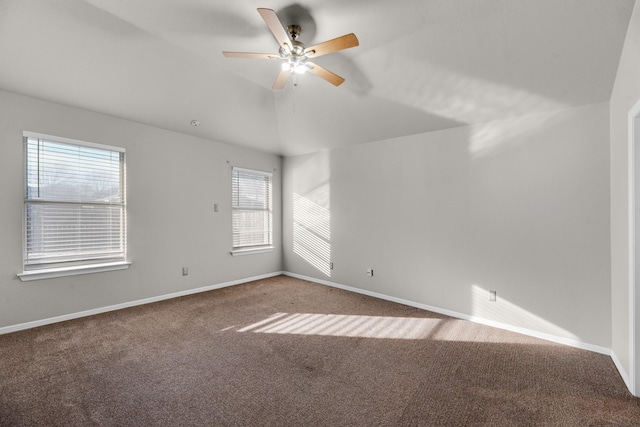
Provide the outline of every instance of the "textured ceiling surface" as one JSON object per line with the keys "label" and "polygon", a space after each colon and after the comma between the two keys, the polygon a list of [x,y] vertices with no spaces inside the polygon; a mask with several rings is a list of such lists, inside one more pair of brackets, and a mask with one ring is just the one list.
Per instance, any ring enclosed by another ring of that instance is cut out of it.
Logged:
{"label": "textured ceiling surface", "polygon": [[[107,114],[216,141],[241,145],[280,155],[295,155],[353,144],[381,140],[609,100],[634,0],[302,0],[298,3],[277,0],[224,2],[207,0],[0,0],[0,89]],[[317,63],[347,79],[337,88],[309,73],[290,79],[283,91],[270,89],[279,71],[279,61],[222,57],[222,50],[276,53],[278,46],[255,7],[274,8],[283,23],[302,25],[301,40],[308,46],[352,32],[357,35],[361,46],[313,59]],[[189,124],[194,118],[202,122],[198,128]]]}

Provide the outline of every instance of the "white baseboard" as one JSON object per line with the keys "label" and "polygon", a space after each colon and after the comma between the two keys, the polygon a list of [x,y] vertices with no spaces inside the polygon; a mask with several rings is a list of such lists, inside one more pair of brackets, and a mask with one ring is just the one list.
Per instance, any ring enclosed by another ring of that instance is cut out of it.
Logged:
{"label": "white baseboard", "polygon": [[279,271],[266,274],[227,282],[173,293],[143,299],[89,310],[59,316],[28,322],[4,327],[0,328],[0,335],[60,322],[103,313],[146,304],[208,291],[232,286],[257,280],[278,276],[284,273]]}
{"label": "white baseboard", "polygon": [[479,317],[453,311],[391,296],[340,284],[324,280],[284,271],[283,274],[288,276],[337,288],[401,304],[434,312],[452,317],[470,321],[476,323],[514,332],[569,346],[586,350],[611,356],[612,354],[611,349],[571,339],[511,325]]}
{"label": "white baseboard", "polygon": [[626,371],[623,366],[615,352],[613,350],[609,353],[617,369],[629,391],[633,394],[633,389],[630,375]]}
{"label": "white baseboard", "polygon": [[361,289],[311,277],[283,271],[265,274],[173,293],[143,299],[79,312],[38,320],[4,327],[0,327],[0,335],[38,327],[46,325],[146,304],[232,286],[253,281],[277,276],[282,274],[292,277],[361,294],[426,310],[453,317],[526,335],[569,346],[607,355],[611,357],[625,384],[629,390],[633,390],[631,379],[616,354],[611,349],[583,342],[510,325],[445,309],[398,298],[391,296]]}
{"label": "white baseboard", "polygon": [[441,308],[357,288],[294,273],[278,271],[266,274],[178,292],[118,304],[49,318],[8,326],[0,328],[0,335],[79,318],[122,309],[151,303],[232,286],[253,281],[277,276],[282,274],[292,277],[333,287],[393,302],[434,312],[445,315],[527,335],[546,340],[611,356],[614,363],[628,388],[631,384],[630,379],[616,355],[610,349],[603,347],[583,342],[510,325]]}

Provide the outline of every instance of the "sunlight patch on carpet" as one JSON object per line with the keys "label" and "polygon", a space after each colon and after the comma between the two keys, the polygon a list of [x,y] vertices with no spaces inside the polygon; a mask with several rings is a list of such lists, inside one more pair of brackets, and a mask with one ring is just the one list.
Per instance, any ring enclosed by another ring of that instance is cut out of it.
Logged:
{"label": "sunlight patch on carpet", "polygon": [[428,338],[435,331],[442,320],[433,318],[416,318],[354,315],[332,314],[292,313],[278,313],[268,318],[238,330],[238,332],[309,335],[390,339],[406,339],[411,340]]}

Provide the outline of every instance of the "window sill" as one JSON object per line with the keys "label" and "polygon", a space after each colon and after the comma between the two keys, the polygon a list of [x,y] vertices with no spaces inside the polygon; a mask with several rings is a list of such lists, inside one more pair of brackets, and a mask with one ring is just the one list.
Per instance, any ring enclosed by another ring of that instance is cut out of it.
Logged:
{"label": "window sill", "polygon": [[29,281],[77,275],[128,269],[131,263],[127,261],[120,262],[115,262],[99,264],[92,264],[68,267],[34,270],[27,271],[17,274],[21,281]]}
{"label": "window sill", "polygon": [[231,255],[233,256],[237,256],[253,254],[260,253],[272,252],[275,248],[272,246],[267,246],[269,247],[250,248],[236,249],[231,251]]}

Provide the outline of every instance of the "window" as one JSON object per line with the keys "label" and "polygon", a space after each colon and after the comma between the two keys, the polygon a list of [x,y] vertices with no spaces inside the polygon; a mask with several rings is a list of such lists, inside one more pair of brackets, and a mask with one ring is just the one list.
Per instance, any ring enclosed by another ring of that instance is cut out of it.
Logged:
{"label": "window", "polygon": [[23,280],[30,280],[29,276],[42,270],[86,272],[81,270],[98,266],[126,264],[125,158],[125,149],[24,132],[25,165],[24,222],[24,240],[23,247],[24,273],[18,276]]}
{"label": "window", "polygon": [[238,168],[233,167],[232,172],[232,219],[233,251],[234,255],[264,251],[272,249],[272,174],[270,173]]}

